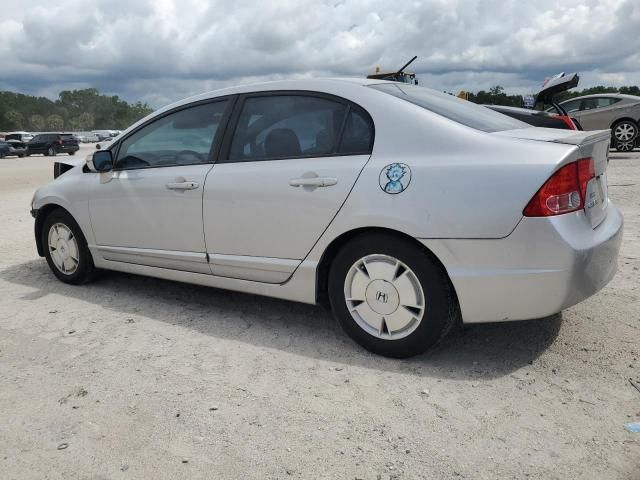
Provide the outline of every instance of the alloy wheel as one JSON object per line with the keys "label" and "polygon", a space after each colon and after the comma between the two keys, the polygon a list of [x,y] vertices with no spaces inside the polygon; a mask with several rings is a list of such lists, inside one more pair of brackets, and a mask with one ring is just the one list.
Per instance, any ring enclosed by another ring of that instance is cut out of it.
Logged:
{"label": "alloy wheel", "polygon": [[634,124],[627,122],[622,122],[615,126],[614,131],[614,135],[616,140],[624,142],[630,141],[634,140],[637,134],[637,128]]}
{"label": "alloy wheel", "polygon": [[621,152],[628,152],[633,150],[635,146],[635,142],[633,141],[618,141],[616,144],[616,149]]}
{"label": "alloy wheel", "polygon": [[417,276],[407,265],[392,256],[381,254],[372,254],[360,259],[351,266],[345,278],[344,287],[345,300],[352,317],[361,328],[376,338],[387,340],[394,340],[406,337],[416,330],[423,318],[425,310],[425,299],[423,289]]}
{"label": "alloy wheel", "polygon": [[55,223],[50,227],[48,235],[48,247],[51,258],[56,268],[65,275],[71,275],[77,270],[79,262],[79,250],[77,240],[70,228],[62,223]]}

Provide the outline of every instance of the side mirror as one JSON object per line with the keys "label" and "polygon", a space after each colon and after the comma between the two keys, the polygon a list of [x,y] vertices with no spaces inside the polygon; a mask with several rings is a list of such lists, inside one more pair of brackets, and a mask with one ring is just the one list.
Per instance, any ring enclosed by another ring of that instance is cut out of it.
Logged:
{"label": "side mirror", "polygon": [[89,169],[94,172],[107,172],[113,170],[113,158],[111,150],[101,150],[97,151],[92,155],[87,158],[87,165]]}

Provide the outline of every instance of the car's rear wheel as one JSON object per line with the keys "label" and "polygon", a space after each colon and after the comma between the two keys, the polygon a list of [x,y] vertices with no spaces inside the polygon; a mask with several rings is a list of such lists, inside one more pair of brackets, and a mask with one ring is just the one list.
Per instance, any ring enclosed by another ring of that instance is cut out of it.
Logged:
{"label": "car's rear wheel", "polygon": [[80,228],[69,213],[61,209],[55,209],[45,219],[41,233],[41,240],[45,253],[45,257],[50,268],[57,278],[66,283],[75,284],[80,284],[88,282],[93,278],[95,269],[92,258],[85,239]]}
{"label": "car's rear wheel", "polygon": [[633,142],[638,135],[638,127],[636,123],[630,120],[623,120],[614,124],[612,128],[612,132],[614,139],[618,142]]}
{"label": "car's rear wheel", "polygon": [[617,151],[622,152],[627,152],[632,151],[635,147],[635,141],[625,141],[627,142],[620,141],[616,141],[615,143],[615,147]]}
{"label": "car's rear wheel", "polygon": [[51,147],[49,147],[47,151],[47,156],[56,156],[56,152],[55,148]]}
{"label": "car's rear wheel", "polygon": [[75,155],[75,152],[69,152],[68,154],[71,156]]}
{"label": "car's rear wheel", "polygon": [[357,237],[344,246],[337,254],[330,268],[328,290],[332,310],[345,331],[357,342],[369,351],[386,356],[400,358],[409,357],[423,352],[436,343],[447,333],[458,317],[458,305],[450,281],[442,268],[432,256],[409,240],[387,233],[373,233]]}

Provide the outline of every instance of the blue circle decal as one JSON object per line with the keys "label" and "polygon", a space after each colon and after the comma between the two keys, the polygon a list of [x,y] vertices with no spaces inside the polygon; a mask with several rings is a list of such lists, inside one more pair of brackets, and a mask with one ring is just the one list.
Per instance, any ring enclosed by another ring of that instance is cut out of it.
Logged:
{"label": "blue circle decal", "polygon": [[379,182],[381,188],[385,193],[392,194],[397,194],[401,193],[409,186],[411,179],[411,171],[409,166],[403,163],[393,163],[386,166],[380,171]]}

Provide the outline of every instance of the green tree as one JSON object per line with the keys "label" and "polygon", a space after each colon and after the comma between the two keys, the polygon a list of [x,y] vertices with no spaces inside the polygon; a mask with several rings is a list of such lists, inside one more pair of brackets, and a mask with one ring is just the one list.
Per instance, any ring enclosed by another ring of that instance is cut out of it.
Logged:
{"label": "green tree", "polygon": [[77,117],[71,119],[69,123],[71,129],[76,131],[91,130],[94,124],[94,118],[92,114],[88,112],[84,112]]}
{"label": "green tree", "polygon": [[46,117],[46,128],[50,130],[64,130],[64,119],[60,115],[52,114]]}
{"label": "green tree", "polygon": [[4,119],[7,125],[6,129],[15,130],[25,129],[24,120],[24,116],[19,111],[13,110],[8,110],[4,115]]}
{"label": "green tree", "polygon": [[29,121],[29,125],[30,129],[36,132],[43,131],[46,127],[46,125],[45,120],[43,116],[39,114],[35,114],[30,116]]}

